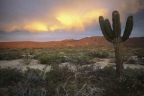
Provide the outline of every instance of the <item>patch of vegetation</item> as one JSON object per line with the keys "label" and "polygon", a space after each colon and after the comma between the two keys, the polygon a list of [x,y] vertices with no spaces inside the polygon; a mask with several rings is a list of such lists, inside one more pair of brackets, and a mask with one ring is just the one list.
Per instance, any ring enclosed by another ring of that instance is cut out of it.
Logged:
{"label": "patch of vegetation", "polygon": [[114,57],[113,54],[114,53],[111,53],[106,50],[99,50],[95,51],[92,51],[85,54],[94,58],[96,57],[99,58],[110,58]]}
{"label": "patch of vegetation", "polygon": [[10,60],[21,59],[27,55],[34,55],[35,54],[35,50],[37,49],[1,49],[0,54],[0,60]]}
{"label": "patch of vegetation", "polygon": [[142,96],[140,95],[144,94],[144,92],[142,91],[144,88],[144,70],[140,69],[132,69],[128,68],[125,70],[124,71],[123,81],[122,79],[123,82],[122,83],[125,89],[131,94],[133,94],[133,96]]}
{"label": "patch of vegetation", "polygon": [[0,87],[9,86],[14,85],[14,84],[19,82],[23,76],[22,72],[20,70],[13,68],[15,69],[7,68],[0,68]]}
{"label": "patch of vegetation", "polygon": [[43,64],[48,64],[48,65],[61,63],[65,61],[65,58],[61,56],[57,55],[52,55],[48,56],[43,56],[39,58],[40,63]]}
{"label": "patch of vegetation", "polygon": [[115,70],[112,66],[108,66],[103,69],[92,70],[92,66],[90,69],[84,67],[83,70],[77,72],[73,72],[66,67],[61,68],[56,64],[52,64],[52,69],[48,72],[46,72],[46,68],[42,69],[44,70],[32,69],[28,68],[25,72],[21,72],[16,69],[6,69],[1,68],[0,71],[0,80],[1,84],[0,88],[5,87],[9,88],[9,92],[8,90],[9,95],[16,96],[22,95],[29,96],[80,96],[88,96],[86,95],[95,96],[142,96],[144,93],[143,91],[144,87],[144,70],[134,69],[129,69],[129,68],[124,70],[124,74],[121,82],[119,82],[116,78]]}
{"label": "patch of vegetation", "polygon": [[90,64],[94,63],[94,62],[91,57],[87,56],[70,56],[69,58],[69,62],[76,64],[85,65],[86,64]]}
{"label": "patch of vegetation", "polygon": [[132,59],[130,59],[126,62],[129,64],[136,64],[137,61],[136,60],[131,58]]}
{"label": "patch of vegetation", "polygon": [[[54,50],[52,49],[32,49],[28,50],[28,49],[17,50],[11,49],[7,50],[3,50],[3,52],[0,52],[0,56],[1,60],[11,60],[21,58],[20,56],[24,53],[29,53],[34,56],[34,59],[36,59],[40,61],[40,63],[44,64],[51,65],[51,70],[47,72],[45,67],[43,70],[42,70],[27,68],[27,70],[23,72],[17,69],[5,68],[0,68],[0,95],[3,95],[1,91],[1,88],[6,88],[9,90],[5,93],[9,93],[9,96],[142,96],[144,93],[143,91],[144,87],[144,70],[138,69],[125,69],[124,72],[123,77],[121,82],[118,81],[116,77],[115,70],[114,66],[107,66],[102,69],[98,69],[98,67],[96,71],[92,63],[100,61],[104,58],[110,58],[110,63],[114,63],[113,56],[114,58],[113,50],[91,49],[75,49],[58,49],[58,48]],[[63,67],[59,67],[59,64],[63,62],[68,62],[73,63],[75,67],[76,65],[77,71],[73,71],[68,68],[67,66]],[[125,55],[129,56],[128,57],[134,54],[140,54],[139,52],[143,49],[134,50],[130,49],[132,50],[125,50],[129,53]],[[16,56],[12,57],[14,54],[18,54]],[[128,59],[125,60],[128,61]],[[11,55],[8,54],[10,53]]]}
{"label": "patch of vegetation", "polygon": [[6,50],[8,51],[1,52],[0,55],[0,60],[13,60],[22,58],[22,54],[21,51],[15,50]]}
{"label": "patch of vegetation", "polygon": [[23,73],[23,77],[19,79],[21,80],[16,84],[18,85],[12,86],[10,88],[10,95],[15,96],[24,96],[22,95],[27,96],[47,96],[46,93],[47,95],[47,91],[46,89],[48,85],[48,80],[46,78],[46,73],[45,68],[42,70],[37,69],[33,69],[27,68],[27,70]]}

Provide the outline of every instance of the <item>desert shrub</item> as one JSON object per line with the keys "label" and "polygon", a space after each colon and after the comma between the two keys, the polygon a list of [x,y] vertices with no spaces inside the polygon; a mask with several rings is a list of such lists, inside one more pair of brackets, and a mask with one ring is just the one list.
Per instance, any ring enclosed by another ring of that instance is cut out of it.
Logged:
{"label": "desert shrub", "polygon": [[93,71],[89,72],[88,75],[89,77],[93,77],[91,78],[90,79],[90,83],[91,81],[93,85],[94,84],[99,88],[104,89],[103,92],[104,93],[100,96],[142,96],[144,93],[143,91],[144,87],[144,70],[138,69],[125,69],[124,72],[123,78],[121,82],[119,82],[119,81],[116,77],[116,73],[114,68],[112,67],[114,66],[107,66],[102,69],[100,69]]}
{"label": "desert shrub", "polygon": [[27,69],[23,74],[23,78],[21,78],[21,79],[16,86],[11,87],[11,90],[10,88],[12,96],[46,96],[47,93],[46,86],[48,86],[48,82],[46,78],[46,74],[45,67],[43,70],[28,68]]}
{"label": "desert shrub", "polygon": [[43,56],[39,58],[40,63],[43,64],[49,64],[47,65],[51,64],[55,64],[65,62],[65,58],[61,56],[57,55],[51,55],[49,56]]}
{"label": "desert shrub", "polygon": [[51,96],[55,94],[56,94],[56,90],[57,86],[61,85],[62,84],[68,80],[68,79],[73,77],[74,75],[74,73],[73,72],[69,70],[67,66],[62,68],[61,69],[58,65],[54,64],[53,63],[51,71],[49,73],[48,71],[46,77],[47,75],[47,79],[49,82],[48,91],[49,89],[48,94],[50,96]]}
{"label": "desert shrub", "polygon": [[76,64],[80,64],[81,65],[94,63],[94,62],[90,56],[70,56],[69,59],[70,57],[69,62]]}
{"label": "desert shrub", "polygon": [[[28,82],[32,84],[33,82],[33,84],[37,84],[45,80],[46,78],[46,73],[44,69],[42,70],[37,69],[27,68],[27,69],[24,73],[24,78],[22,78],[28,80]],[[25,81],[25,80],[24,79],[24,81]]]}
{"label": "desert shrub", "polygon": [[[53,95],[60,96],[89,96],[87,95],[94,96],[100,94],[101,94],[102,90],[102,89],[99,88],[94,85],[92,85],[89,81],[90,78],[84,72],[80,73],[75,73],[69,70],[67,67],[61,68],[59,66],[55,65],[53,65],[53,67],[51,71],[47,73],[48,78],[49,82],[49,84],[48,91],[49,89],[48,95],[53,96]],[[87,68],[85,69],[84,67],[84,70],[87,70]]]}
{"label": "desert shrub", "polygon": [[95,87],[97,86],[92,86],[92,85],[87,83],[81,84],[78,82],[69,82],[64,84],[63,84],[57,87],[56,90],[56,96],[103,96],[101,95],[103,92],[102,93],[103,89],[99,88]]}
{"label": "desert shrub", "polygon": [[102,78],[110,78],[108,79],[112,78],[116,78],[114,77],[116,76],[114,66],[106,66],[102,69],[99,69],[95,71],[90,74],[91,75],[95,76],[99,78],[99,77]]}
{"label": "desert shrub", "polygon": [[136,60],[131,58],[131,59],[128,60],[127,63],[132,64],[136,64],[137,61]]}
{"label": "desert shrub", "polygon": [[26,48],[25,53],[29,53],[29,55],[34,55],[35,51],[35,49],[31,48],[28,49],[27,50]]}
{"label": "desert shrub", "polygon": [[[24,72],[24,79],[26,79],[30,84],[33,84],[33,86],[46,86],[47,83],[48,83],[47,79],[46,79],[46,67],[45,68],[43,68],[43,70],[39,70],[39,69],[32,69],[32,68],[27,68],[27,70]],[[25,81],[25,80],[24,81]]]}
{"label": "desert shrub", "polygon": [[[107,66],[102,69],[98,69],[94,70],[93,67],[92,61],[95,57],[96,61],[102,60],[99,58],[111,58],[113,53],[109,52],[105,50],[100,50],[94,51],[90,49],[91,50],[84,50],[77,49],[75,52],[75,49],[69,49],[65,50],[59,49],[58,48],[56,52],[53,52],[53,49],[38,49],[39,53],[35,54],[35,59],[39,59],[40,60],[45,64],[51,64],[52,67],[50,71],[48,72],[45,71],[45,68],[42,70],[28,68],[23,74],[20,70],[16,70],[7,68],[5,69],[1,68],[0,71],[0,87],[11,86],[11,92],[12,96],[142,96],[144,93],[143,91],[144,87],[144,72],[143,70],[135,69],[126,69],[125,68],[123,77],[122,82],[119,82],[116,78],[116,76],[114,66]],[[67,66],[63,67],[58,67],[60,66],[56,63],[60,63],[63,62],[68,62],[75,63],[74,65],[79,67],[80,66],[79,70],[74,72],[70,70]],[[5,55],[7,51],[3,52],[0,52]],[[64,52],[66,54],[60,54],[60,52]],[[91,64],[91,66],[87,66],[86,64]],[[67,59],[62,56],[67,56]],[[113,60],[109,62],[114,62]]]}
{"label": "desert shrub", "polygon": [[31,63],[32,59],[29,57],[25,57],[21,60],[24,60],[21,62],[27,65]]}
{"label": "desert shrub", "polygon": [[132,93],[137,90],[139,90],[139,91],[143,89],[144,89],[144,70],[138,69],[131,69],[129,68],[124,71],[125,73],[123,79],[123,84],[127,87],[125,88],[130,89],[128,90],[132,92]]}
{"label": "desert shrub", "polygon": [[73,75],[74,77],[74,72],[73,72],[70,70],[69,69],[67,66],[60,68],[62,67],[58,67],[60,66],[56,64],[53,64],[50,71],[46,73],[47,79],[47,81],[48,79],[51,84],[55,84],[56,85],[66,81],[67,79],[72,77]]}
{"label": "desert shrub", "polygon": [[132,54],[139,56],[137,57],[144,57],[144,49],[138,49],[134,51],[136,52]]}
{"label": "desert shrub", "polygon": [[[11,86],[11,91],[9,91],[11,95],[12,96],[63,96],[112,96],[142,96],[144,93],[143,91],[144,87],[144,70],[140,69],[131,69],[129,68],[124,70],[124,74],[122,79],[120,83],[116,78],[115,69],[111,66],[107,66],[102,69],[92,70],[93,67],[88,68],[84,68],[83,71],[80,71],[75,73],[70,70],[69,70],[67,66],[62,68],[57,65],[58,64],[54,64],[53,63],[52,68],[49,72],[46,72],[46,67],[42,70],[34,69],[29,68],[23,73],[14,69],[2,69],[1,67],[0,74],[0,87],[7,86]],[[85,71],[89,71],[86,74]],[[6,78],[5,74],[6,75],[8,76]]]}
{"label": "desert shrub", "polygon": [[[115,78],[115,73],[114,69],[110,68],[112,67],[108,67],[106,68],[105,68],[101,70],[97,70],[96,75],[95,75],[99,81],[99,83],[97,83],[97,86],[105,88],[104,89],[104,95],[102,96],[142,96],[140,95],[144,94],[143,90],[144,88],[144,74],[143,70],[135,69],[125,69],[124,72],[123,78],[121,82]],[[112,75],[109,75],[110,74]]]}
{"label": "desert shrub", "polygon": [[5,86],[10,86],[20,81],[23,76],[22,72],[20,70],[13,68],[15,69],[7,68],[0,68],[0,87]]}
{"label": "desert shrub", "polygon": [[98,51],[91,51],[85,54],[94,58],[96,57],[99,58],[105,58],[114,57],[113,54],[105,50],[102,50]]}
{"label": "desert shrub", "polygon": [[38,53],[34,55],[34,59],[38,59],[45,56],[48,56],[48,54],[41,52],[42,53]]}
{"label": "desert shrub", "polygon": [[2,53],[0,53],[0,60],[11,60],[18,59],[22,58],[22,56],[20,52],[16,51],[6,51]]}
{"label": "desert shrub", "polygon": [[13,96],[24,96],[22,95],[27,96],[47,96],[47,92],[46,94],[47,91],[43,88],[36,88],[32,87],[34,88],[30,88],[27,90],[17,90],[20,92],[14,93],[13,91]]}

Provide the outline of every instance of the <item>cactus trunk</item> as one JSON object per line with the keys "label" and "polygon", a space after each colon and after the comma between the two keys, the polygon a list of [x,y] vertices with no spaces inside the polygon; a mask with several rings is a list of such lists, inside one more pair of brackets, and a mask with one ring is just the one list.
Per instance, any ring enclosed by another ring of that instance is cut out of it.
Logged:
{"label": "cactus trunk", "polygon": [[123,42],[127,40],[129,37],[131,33],[133,26],[133,17],[131,16],[128,17],[126,24],[125,30],[123,35],[121,38],[121,29],[120,16],[118,12],[119,11],[113,11],[112,16],[113,26],[113,30],[112,30],[109,20],[107,19],[103,20],[105,19],[101,16],[99,17],[99,21],[101,29],[103,34],[107,41],[108,40],[110,43],[111,41],[114,45],[115,52],[116,66],[116,73],[118,78],[120,79],[122,78],[123,70]]}
{"label": "cactus trunk", "polygon": [[116,71],[117,77],[121,80],[123,72],[123,42],[121,42],[121,38],[115,38],[114,49],[115,49],[115,53],[116,65]]}

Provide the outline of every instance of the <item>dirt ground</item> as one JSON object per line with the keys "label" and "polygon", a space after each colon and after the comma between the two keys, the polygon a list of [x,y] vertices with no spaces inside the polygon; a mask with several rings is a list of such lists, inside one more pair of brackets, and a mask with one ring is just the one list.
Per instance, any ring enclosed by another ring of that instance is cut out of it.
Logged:
{"label": "dirt ground", "polygon": [[[23,71],[27,69],[27,67],[30,68],[38,69],[43,70],[43,68],[47,68],[46,69],[48,72],[51,68],[51,67],[50,65],[40,64],[38,60],[31,59],[29,63],[30,64],[25,64],[23,59],[19,59],[17,60],[11,60],[7,61],[9,60],[4,60],[0,61],[0,67],[3,68],[8,68],[6,67],[21,69]],[[105,66],[109,66],[110,65],[115,66],[115,63],[109,63],[109,59],[102,59],[101,61],[94,63],[93,66],[96,70],[96,68],[101,68],[101,69],[105,67]],[[74,71],[76,71],[76,67],[75,65],[68,62],[63,63],[59,64],[60,67],[62,67],[66,66],[70,69]],[[135,64],[137,65],[131,64],[124,64],[124,68],[128,68],[126,67],[133,68],[144,69],[144,66],[142,65]],[[88,66],[92,65],[93,64],[88,64],[90,65],[84,65],[81,67]]]}

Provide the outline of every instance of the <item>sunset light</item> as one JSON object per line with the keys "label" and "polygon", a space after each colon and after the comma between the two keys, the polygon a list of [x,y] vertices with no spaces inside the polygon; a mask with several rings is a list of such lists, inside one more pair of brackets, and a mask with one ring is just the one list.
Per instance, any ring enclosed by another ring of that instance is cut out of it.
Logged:
{"label": "sunset light", "polygon": [[144,80],[144,0],[0,0],[0,96],[41,96],[131,96],[144,96],[144,83],[142,79]]}
{"label": "sunset light", "polygon": [[[140,26],[144,25],[143,19],[144,15],[144,4],[143,0],[89,0],[7,0],[0,0],[0,39],[1,41],[10,40],[18,40],[22,39],[23,41],[23,38],[31,40],[31,39],[43,41],[44,40],[60,40],[66,38],[74,38],[78,39],[84,37],[91,36],[95,35],[102,36],[102,33],[100,31],[99,20],[98,22],[99,16],[101,16],[106,17],[103,19],[109,19],[112,23],[111,14],[115,10],[117,10],[120,14],[122,28],[122,30],[124,30],[124,26],[126,23],[126,19],[129,15],[133,15],[134,17],[134,28],[131,36],[143,36],[143,32],[144,28]],[[25,33],[26,37],[23,36]],[[16,35],[21,35],[19,36]]]}
{"label": "sunset light", "polygon": [[57,17],[57,20],[61,22],[63,25],[70,26],[74,25],[75,23],[79,21],[80,18],[77,16],[73,16],[70,14],[61,14],[61,15]]}
{"label": "sunset light", "polygon": [[56,19],[57,19],[59,23],[64,27],[61,27],[65,29],[65,30],[74,28],[78,31],[84,30],[85,28],[86,27],[90,25],[91,24],[93,24],[93,21],[97,21],[95,22],[98,23],[97,20],[98,22],[98,18],[100,15],[104,15],[104,17],[107,13],[107,10],[105,9],[101,9],[103,10],[91,11],[83,13],[60,13]]}
{"label": "sunset light", "polygon": [[24,27],[24,30],[32,32],[41,32],[39,31],[43,32],[48,31],[47,26],[44,24],[36,22],[29,24]]}

